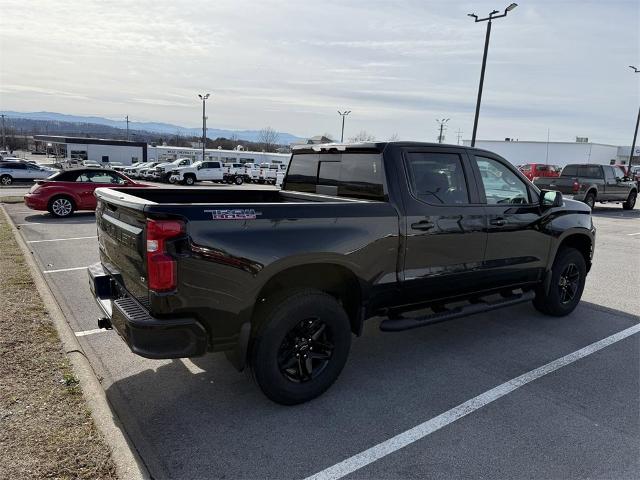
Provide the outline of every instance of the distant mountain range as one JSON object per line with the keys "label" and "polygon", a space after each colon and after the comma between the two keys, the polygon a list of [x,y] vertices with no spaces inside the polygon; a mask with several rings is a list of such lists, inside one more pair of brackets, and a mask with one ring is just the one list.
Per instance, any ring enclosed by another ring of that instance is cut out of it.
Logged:
{"label": "distant mountain range", "polygon": [[[84,123],[102,125],[114,128],[126,129],[126,120],[115,120],[102,117],[69,115],[53,112],[30,112],[0,111],[8,118],[35,120],[55,121],[73,123]],[[188,128],[173,124],[156,122],[141,122],[129,121],[129,130],[136,130],[154,132],[169,135],[174,135],[178,133],[183,136],[201,136],[202,128]],[[207,136],[212,139],[223,137],[230,138],[235,135],[239,139],[254,142],[259,140],[260,130],[230,130],[211,128],[207,127]],[[285,132],[279,132],[278,143],[286,145],[302,140],[302,138]]]}

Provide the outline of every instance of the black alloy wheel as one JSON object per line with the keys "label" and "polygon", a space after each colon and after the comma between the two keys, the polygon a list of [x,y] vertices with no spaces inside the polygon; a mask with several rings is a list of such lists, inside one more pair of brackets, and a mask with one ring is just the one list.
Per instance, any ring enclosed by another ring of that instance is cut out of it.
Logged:
{"label": "black alloy wheel", "polygon": [[280,346],[278,353],[278,366],[284,377],[293,382],[300,383],[309,381],[321,374],[329,363],[334,349],[334,345],[331,331],[326,323],[317,318],[304,319],[288,332]]}
{"label": "black alloy wheel", "polygon": [[559,292],[559,299],[562,304],[568,304],[573,301],[578,290],[580,282],[580,272],[578,268],[575,264],[571,263],[565,267],[559,278],[558,286]]}

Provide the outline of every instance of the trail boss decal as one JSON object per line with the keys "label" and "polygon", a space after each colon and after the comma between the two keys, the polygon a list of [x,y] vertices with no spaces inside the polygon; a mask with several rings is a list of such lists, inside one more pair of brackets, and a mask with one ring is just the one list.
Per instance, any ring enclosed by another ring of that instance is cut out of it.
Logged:
{"label": "trail boss decal", "polygon": [[253,209],[223,209],[219,210],[205,210],[204,213],[211,213],[213,220],[251,220],[256,219],[258,215],[261,215],[261,212],[257,212]]}

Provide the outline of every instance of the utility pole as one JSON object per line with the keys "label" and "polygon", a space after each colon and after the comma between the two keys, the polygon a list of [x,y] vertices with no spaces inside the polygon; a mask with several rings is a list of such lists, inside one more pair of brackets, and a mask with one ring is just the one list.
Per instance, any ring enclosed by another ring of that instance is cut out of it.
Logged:
{"label": "utility pole", "polygon": [[439,130],[438,143],[443,143],[444,138],[443,133],[446,124],[450,119],[451,118],[441,119],[436,119],[436,121],[439,125]]}
{"label": "utility pole", "polygon": [[198,96],[202,101],[202,119],[203,123],[202,132],[202,161],[206,160],[205,159],[206,137],[206,124],[205,101],[209,98],[210,94],[208,93],[206,94],[198,94]]}
{"label": "utility pole", "polygon": [[[628,175],[631,176],[632,174],[631,169],[636,142],[637,138],[638,129],[640,125],[640,107],[638,113],[638,114],[634,131],[633,139],[628,163]],[[629,67],[634,70],[635,73],[640,73],[640,71],[637,67],[629,65]],[[4,123],[3,125],[3,133],[4,131]]]}
{"label": "utility pole", "polygon": [[457,136],[457,144],[460,145],[460,142],[462,138],[462,133],[464,132],[460,129],[456,132]]}
{"label": "utility pole", "polygon": [[128,115],[124,118],[126,118],[126,140],[129,141],[129,119]]}
{"label": "utility pole", "polygon": [[2,149],[5,150],[6,150],[6,144],[5,125],[5,114],[1,114],[2,122]]}
{"label": "utility pole", "polygon": [[345,117],[351,113],[351,111],[346,111],[342,112],[338,111],[338,113],[342,118],[341,138],[341,143],[345,142],[344,141],[344,133]]}
{"label": "utility pole", "polygon": [[492,20],[499,18],[506,17],[510,11],[517,7],[517,3],[512,3],[506,7],[503,14],[497,15],[500,11],[494,10],[485,18],[479,19],[477,15],[473,13],[467,15],[475,19],[475,23],[486,21],[488,21],[487,25],[483,57],[476,106],[473,129],[471,143],[471,147],[475,146],[478,121],[482,96],[483,87],[486,65],[489,43],[491,30]]}

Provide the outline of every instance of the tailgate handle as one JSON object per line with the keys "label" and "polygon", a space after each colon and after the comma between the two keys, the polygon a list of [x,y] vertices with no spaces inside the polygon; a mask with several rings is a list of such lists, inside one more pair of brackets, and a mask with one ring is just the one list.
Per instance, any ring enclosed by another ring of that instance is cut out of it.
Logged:
{"label": "tailgate handle", "polygon": [[417,230],[422,230],[424,231],[432,229],[435,225],[434,223],[426,220],[425,220],[411,224],[412,229]]}

